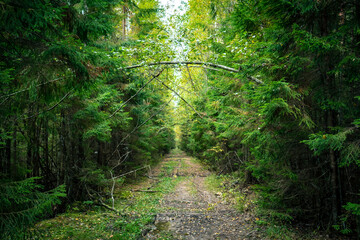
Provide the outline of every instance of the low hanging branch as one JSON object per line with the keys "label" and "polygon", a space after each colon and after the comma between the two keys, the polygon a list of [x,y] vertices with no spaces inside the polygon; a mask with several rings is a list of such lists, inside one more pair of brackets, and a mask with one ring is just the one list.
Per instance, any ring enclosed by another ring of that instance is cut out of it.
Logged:
{"label": "low hanging branch", "polygon": [[191,75],[190,70],[188,65],[186,65],[187,70],[189,77],[189,79],[193,88],[193,90],[196,90],[193,80]]}
{"label": "low hanging branch", "polygon": [[171,91],[176,95],[188,105],[200,118],[203,118],[203,116],[190,104],[182,97],[174,90],[168,86],[162,81],[158,79],[156,80],[158,81],[164,86]]}
{"label": "low hanging branch", "polygon": [[[220,69],[225,70],[230,72],[239,73],[241,69],[236,69],[229,67],[223,65],[206,62],[196,61],[159,61],[161,62],[147,63],[141,64],[125,67],[122,69],[130,69],[139,68],[147,66],[164,65],[200,65],[203,67],[218,69]],[[258,84],[264,84],[264,82],[252,76],[247,75],[247,78],[252,81],[256,82]]]}
{"label": "low hanging branch", "polygon": [[110,118],[112,118],[117,112],[121,110],[123,106],[124,106],[133,98],[137,95],[151,82],[156,78],[162,73],[164,69],[160,70],[156,75],[153,75],[151,79],[144,85],[133,95],[122,104],[121,105],[121,106],[114,111],[109,117]]}
{"label": "low hanging branch", "polygon": [[153,114],[142,123],[138,126],[133,129],[130,133],[125,136],[115,148],[115,149],[110,156],[111,157],[115,154],[120,145],[122,145],[124,141],[128,138],[138,129],[144,125],[150,120],[158,114],[171,102],[174,97],[174,95],[168,102],[164,103],[163,104],[161,108],[157,112]]}
{"label": "low hanging branch", "polygon": [[[15,92],[0,96],[0,100],[1,99],[13,96],[20,93],[28,91],[32,88],[29,87],[28,88],[20,90]],[[55,82],[59,80],[60,80],[64,79],[62,78],[63,77],[51,80],[48,81],[37,85],[34,87],[39,87],[47,84]]]}
{"label": "low hanging branch", "polygon": [[197,61],[160,61],[162,62],[148,63],[142,64],[125,67],[124,69],[129,69],[138,68],[146,66],[163,65],[202,65],[211,67],[218,68],[228,71],[233,72],[239,72],[239,70],[222,65],[205,62]]}
{"label": "low hanging branch", "polygon": [[[44,113],[52,110],[61,104],[68,96],[72,94],[74,89],[71,89],[68,93],[61,98],[59,102],[58,102],[54,105],[47,109],[41,112],[38,112],[30,116],[24,118],[22,119],[26,119],[26,120],[37,116]],[[20,119],[23,117],[20,117],[16,119]]]}
{"label": "low hanging branch", "polygon": [[[153,114],[142,123],[138,126],[134,128],[131,132],[122,139],[120,143],[122,143],[129,137],[138,129],[141,127],[154,117],[158,114],[172,101],[173,97],[168,101],[169,102],[163,104],[163,105],[158,112],[157,112]],[[117,149],[119,145],[115,148]]]}

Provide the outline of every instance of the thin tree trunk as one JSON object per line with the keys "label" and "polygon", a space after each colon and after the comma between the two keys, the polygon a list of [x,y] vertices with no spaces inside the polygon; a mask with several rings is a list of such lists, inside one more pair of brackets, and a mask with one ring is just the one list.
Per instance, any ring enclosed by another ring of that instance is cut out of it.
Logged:
{"label": "thin tree trunk", "polygon": [[10,178],[11,174],[11,139],[9,138],[10,139],[6,139],[5,156],[6,154],[6,169],[5,171],[6,173]]}
{"label": "thin tree trunk", "polygon": [[40,176],[40,152],[39,154],[40,146],[40,133],[41,127],[38,127],[35,121],[34,122],[34,127],[35,125],[34,132],[34,136],[33,161],[33,170],[34,176]]}
{"label": "thin tree trunk", "polygon": [[[331,223],[336,224],[338,216],[339,211],[338,206],[339,206],[338,191],[338,183],[337,160],[336,155],[333,149],[329,150],[330,165],[330,169],[331,199]],[[326,55],[324,59],[325,66],[322,70],[324,78],[324,85],[327,96],[326,95],[327,99],[333,99],[333,91],[336,86],[335,80],[329,71],[333,69],[333,64],[331,60],[331,56]],[[322,13],[320,27],[321,35],[325,37],[329,35],[328,22],[329,14],[324,10]],[[330,132],[335,124],[334,114],[334,110],[329,109],[324,114],[327,121],[325,122],[326,130]]]}
{"label": "thin tree trunk", "polygon": [[123,14],[122,29],[122,35],[124,41],[126,38],[126,36],[127,32],[126,34],[127,18],[127,12],[126,1],[124,1],[124,5],[122,11],[123,9]]}
{"label": "thin tree trunk", "polygon": [[49,136],[48,131],[48,124],[47,119],[44,119],[43,128],[43,142],[44,146],[43,153],[43,161],[45,173],[43,174],[47,177],[44,177],[47,179],[46,186],[47,184],[46,189],[50,189],[52,186],[53,182],[54,178],[53,180],[50,164],[49,153],[49,144],[48,140]]}
{"label": "thin tree trunk", "polygon": [[[13,157],[13,164],[16,165],[14,164],[19,164],[18,162],[17,147],[17,125],[15,121],[15,123],[13,135],[13,155],[12,153]],[[11,169],[9,170],[11,171]],[[10,173],[11,176],[11,172]]]}

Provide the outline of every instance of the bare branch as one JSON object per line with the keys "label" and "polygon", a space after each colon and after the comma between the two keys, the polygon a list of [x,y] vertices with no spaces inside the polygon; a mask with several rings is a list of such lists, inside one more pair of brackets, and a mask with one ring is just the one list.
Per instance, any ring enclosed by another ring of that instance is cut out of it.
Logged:
{"label": "bare branch", "polygon": [[190,104],[181,96],[174,90],[170,87],[168,86],[162,81],[158,79],[159,82],[168,89],[170,90],[174,93],[189,106],[200,118],[203,118],[203,116]]}
{"label": "bare branch", "polygon": [[184,91],[190,94],[194,94],[198,96],[199,95],[195,92],[192,92],[185,88],[181,86],[178,85],[175,87],[179,88]]}
{"label": "bare branch", "polygon": [[247,76],[248,79],[253,81],[261,85],[265,83],[264,82],[260,80],[259,79],[252,76],[247,75],[249,76]]}
{"label": "bare branch", "polygon": [[158,62],[141,64],[130,66],[123,68],[124,69],[129,69],[138,68],[146,66],[163,65],[202,65],[211,67],[218,68],[228,71],[233,72],[239,72],[239,70],[222,65],[205,62],[197,61],[160,61],[162,62]]}
{"label": "bare branch", "polygon": [[131,192],[141,192],[152,193],[156,193],[161,191],[151,190],[142,190],[136,189],[138,190],[131,190]]}
{"label": "bare branch", "polygon": [[221,71],[221,70],[214,68],[203,66],[199,66],[195,65],[197,66],[187,66],[189,67],[196,68],[200,68],[216,71]]}
{"label": "bare branch", "polygon": [[[159,61],[161,62],[147,63],[129,66],[122,69],[131,69],[143,67],[147,66],[164,65],[199,65],[205,68],[212,70],[220,69],[225,70],[230,72],[239,73],[241,69],[236,69],[229,67],[223,65],[206,62],[196,61]],[[264,84],[264,82],[260,80],[255,77],[247,75],[247,78],[252,81],[256,82],[258,84]],[[191,67],[193,66],[188,66]]]}
{"label": "bare branch", "polygon": [[157,112],[152,115],[142,123],[133,129],[128,135],[123,138],[118,146],[126,139],[131,136],[134,132],[145,124],[151,119],[161,112],[172,100],[174,98],[172,97],[168,102],[163,104],[162,108]]}
{"label": "bare branch", "polygon": [[[10,97],[23,92],[30,90],[30,87],[22,90],[21,90],[8,94],[0,96],[0,99],[7,97]],[[47,82],[36,85],[35,87],[39,87],[47,84],[55,82],[64,78],[58,78],[56,79],[55,79],[48,81]]]}
{"label": "bare branch", "polygon": [[121,104],[119,108],[114,111],[110,116],[109,118],[112,118],[117,112],[121,110],[122,107],[126,104],[132,99],[136,96],[151,82],[156,78],[162,73],[164,69],[160,70],[156,75],[152,75],[154,76],[143,86],[133,95],[122,104]]}
{"label": "bare branch", "polygon": [[121,215],[121,213],[117,210],[116,209],[109,206],[101,201],[102,202],[93,203],[96,205],[101,206],[109,210],[113,211],[118,214]]}
{"label": "bare branch", "polygon": [[188,65],[186,65],[187,71],[188,71],[189,79],[192,85],[194,91],[195,90],[196,92],[196,89],[191,75],[190,70]]}
{"label": "bare branch", "polygon": [[112,203],[112,208],[115,209],[114,206],[115,202],[114,195],[114,191],[116,183],[115,178],[114,180],[113,172],[111,171],[109,171],[111,176],[112,182],[111,192],[110,192]]}
{"label": "bare branch", "polygon": [[158,114],[171,102],[174,97],[173,97],[166,103],[164,103],[160,110],[152,115],[142,123],[134,128],[131,132],[124,137],[115,148],[115,149],[112,153],[110,157],[112,157],[116,152],[119,146],[123,144],[124,141],[134,133],[134,132],[145,124],[151,119]]}
{"label": "bare branch", "polygon": [[31,116],[24,118],[25,119],[29,119],[37,116],[41,114],[52,110],[62,103],[73,91],[73,89],[71,90],[65,95],[61,98],[59,102],[58,102],[54,105],[47,109],[41,112],[38,112],[34,114]]}
{"label": "bare branch", "polygon": [[145,168],[151,169],[150,166],[151,165],[147,165],[145,166],[144,166],[140,168],[130,171],[126,173],[122,174],[121,175],[112,177],[112,179],[116,179],[127,175],[133,173],[134,173]]}
{"label": "bare branch", "polygon": [[[129,151],[127,152],[121,156],[120,157],[118,162],[116,166],[115,164],[114,168],[113,166],[111,170],[113,170],[119,166],[126,160],[131,152],[132,151]],[[119,154],[119,151],[118,152]]]}

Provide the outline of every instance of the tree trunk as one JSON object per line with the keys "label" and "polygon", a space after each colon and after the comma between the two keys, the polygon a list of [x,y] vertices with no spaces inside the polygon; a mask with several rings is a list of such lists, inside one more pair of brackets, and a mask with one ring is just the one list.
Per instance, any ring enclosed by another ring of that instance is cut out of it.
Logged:
{"label": "tree trunk", "polygon": [[11,139],[9,138],[7,139],[6,140],[5,152],[6,158],[6,165],[5,167],[6,171],[5,169],[6,174],[10,177],[11,175]]}
{"label": "tree trunk", "polygon": [[122,11],[123,9],[123,13],[122,28],[122,35],[124,41],[126,38],[126,34],[127,18],[127,12],[126,1],[124,1],[124,5]]}
{"label": "tree trunk", "polygon": [[12,153],[13,157],[13,165],[19,164],[21,163],[18,163],[17,147],[17,124],[15,123],[13,135],[13,155]]}

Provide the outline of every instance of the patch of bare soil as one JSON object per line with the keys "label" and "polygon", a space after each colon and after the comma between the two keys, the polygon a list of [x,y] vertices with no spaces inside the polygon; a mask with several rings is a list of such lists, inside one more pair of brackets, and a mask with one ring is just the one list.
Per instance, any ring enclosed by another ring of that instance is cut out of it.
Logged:
{"label": "patch of bare soil", "polygon": [[205,178],[211,173],[202,167],[202,165],[185,155],[171,155],[166,158],[159,168],[153,170],[153,175],[158,176],[164,168],[161,167],[167,162],[176,161],[177,163],[172,172],[172,177],[181,177],[181,181],[177,186],[174,192],[164,197],[161,203],[164,211],[156,216],[155,225],[154,229],[145,236],[145,239],[158,239],[163,231],[171,234],[174,239],[264,239],[260,234],[249,213],[240,213],[235,210],[215,193],[208,190],[205,185]]}

